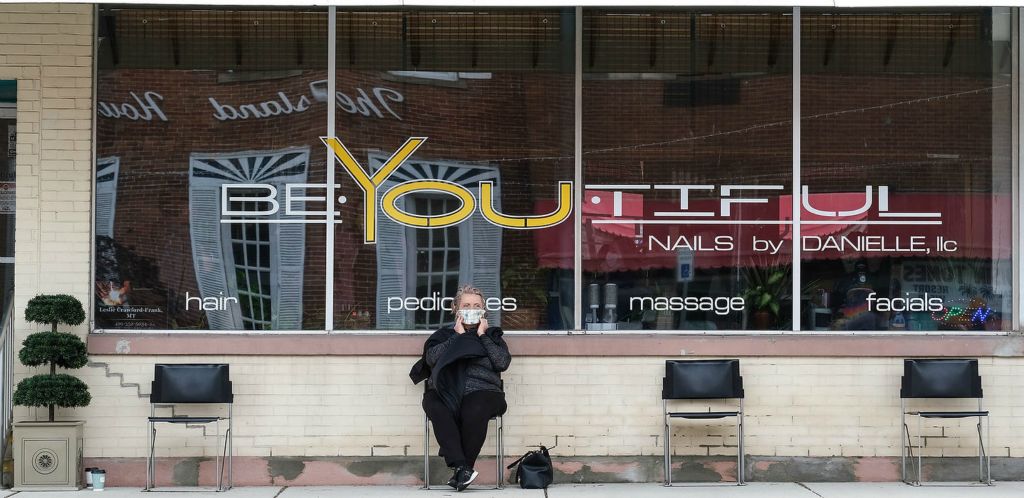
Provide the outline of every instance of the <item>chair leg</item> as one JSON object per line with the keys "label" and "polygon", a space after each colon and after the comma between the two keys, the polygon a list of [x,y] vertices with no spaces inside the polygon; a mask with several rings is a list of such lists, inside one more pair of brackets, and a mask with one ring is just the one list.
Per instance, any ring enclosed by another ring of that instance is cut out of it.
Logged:
{"label": "chair leg", "polygon": [[907,484],[906,459],[906,453],[908,441],[907,436],[908,428],[906,424],[906,418],[905,401],[901,396],[900,405],[901,423],[900,427],[901,445],[901,480]]}
{"label": "chair leg", "polygon": [[430,419],[425,415],[424,418],[425,422],[424,443],[424,450],[423,481],[424,483],[422,489],[430,489],[429,476],[429,457],[430,453],[429,449],[430,427]]}
{"label": "chair leg", "polygon": [[979,468],[979,482],[984,483],[986,482],[985,477],[984,460],[985,446],[982,437],[982,417],[979,416],[976,426],[979,440],[978,460]]}
{"label": "chair leg", "polygon": [[743,486],[743,481],[742,470],[740,470],[743,464],[741,455],[742,451],[739,448],[739,431],[742,430],[739,426],[739,418],[740,417],[736,416],[736,486]]}
{"label": "chair leg", "polygon": [[[230,429],[225,433],[224,443],[222,447],[217,450],[223,450],[221,472],[218,477],[222,479],[218,486],[218,491],[225,491],[230,488],[230,485],[226,486],[224,485],[223,480],[224,469],[228,466],[228,454]],[[228,474],[230,475],[230,470],[227,470]]]}
{"label": "chair leg", "polygon": [[504,489],[505,473],[504,459],[505,455],[504,432],[503,416],[501,419],[500,435],[499,438],[500,448],[500,452],[498,469],[501,477],[499,481],[500,483],[499,488]]}
{"label": "chair leg", "polygon": [[219,426],[219,420],[215,420],[215,425],[215,461],[216,483],[216,491],[223,491],[223,463],[221,457],[221,447],[220,440],[221,436]]}
{"label": "chair leg", "polygon": [[737,473],[738,481],[738,485],[742,486],[745,485],[745,460],[744,437],[744,422],[742,406],[738,419],[738,468]]}
{"label": "chair leg", "polygon": [[227,489],[233,488],[233,408],[232,404],[228,404],[228,450],[227,454],[228,462],[228,482]]}
{"label": "chair leg", "polygon": [[992,485],[991,470],[991,436],[990,431],[991,423],[989,417],[985,416],[986,430],[986,439],[982,439],[982,417],[978,416],[977,428],[979,441],[979,478],[981,483],[988,485]]}
{"label": "chair leg", "polygon": [[924,443],[922,425],[922,418],[919,414],[917,417],[918,427],[918,442],[919,444],[917,448],[918,452],[918,457],[917,478],[916,485],[919,486],[922,484],[923,476],[923,449]]}
{"label": "chair leg", "polygon": [[663,401],[664,433],[664,457],[663,461],[664,469],[664,486],[671,486],[672,482],[671,473],[671,434],[667,409],[667,402]]}
{"label": "chair leg", "polygon": [[991,417],[986,416],[986,428],[987,448],[985,452],[987,463],[987,477],[986,484],[990,486],[994,484],[993,483],[991,472]]}
{"label": "chair leg", "polygon": [[157,431],[156,424],[153,424],[152,435],[152,443],[151,452],[152,456],[151,463],[151,470],[152,480],[151,487],[155,489],[156,471],[156,464],[155,447],[155,443],[157,435]]}
{"label": "chair leg", "polygon": [[146,484],[144,489],[147,491],[151,490],[154,486],[155,478],[153,474],[154,466],[153,461],[155,457],[155,426],[153,422],[148,422],[147,439],[149,453],[148,453],[146,465]]}
{"label": "chair leg", "polygon": [[496,437],[495,448],[496,476],[495,489],[501,489],[502,485],[501,456],[502,451],[501,447],[502,429],[502,421],[500,416],[495,417],[495,432]]}
{"label": "chair leg", "polygon": [[505,455],[504,432],[504,423],[503,416],[499,418],[500,423],[499,432],[499,454],[498,458],[499,462],[498,464],[499,478],[498,480],[499,484],[499,489],[504,489],[505,473],[504,459]]}

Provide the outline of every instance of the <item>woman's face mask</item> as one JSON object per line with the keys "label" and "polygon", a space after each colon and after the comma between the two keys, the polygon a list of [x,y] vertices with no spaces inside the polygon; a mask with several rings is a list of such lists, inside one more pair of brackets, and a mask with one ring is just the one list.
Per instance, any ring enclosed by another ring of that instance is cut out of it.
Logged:
{"label": "woman's face mask", "polygon": [[469,325],[478,324],[486,311],[482,309],[460,309],[459,312],[462,318],[462,323]]}

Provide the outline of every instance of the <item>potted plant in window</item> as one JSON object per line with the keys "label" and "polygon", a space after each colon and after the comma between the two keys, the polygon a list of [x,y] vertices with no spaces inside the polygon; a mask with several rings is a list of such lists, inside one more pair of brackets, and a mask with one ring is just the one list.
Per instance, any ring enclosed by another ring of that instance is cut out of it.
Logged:
{"label": "potted plant in window", "polygon": [[539,267],[535,261],[514,259],[503,263],[501,273],[501,280],[502,296],[516,296],[518,308],[514,311],[502,313],[502,327],[509,330],[533,330],[539,328],[548,299],[546,279],[548,270]]}
{"label": "potted plant in window", "polygon": [[745,271],[745,277],[747,288],[742,292],[746,305],[746,309],[749,310],[753,328],[759,330],[770,330],[778,327],[782,303],[791,295],[791,270],[788,264],[764,264],[764,262],[754,262]]}
{"label": "potted plant in window", "polygon": [[57,331],[58,324],[77,325],[84,321],[85,313],[80,301],[71,295],[37,295],[28,302],[25,312],[25,321],[50,325],[50,331],[33,333],[26,338],[19,354],[20,361],[29,367],[49,366],[49,372],[28,377],[18,383],[12,401],[17,406],[48,407],[48,421],[23,421],[14,423],[15,490],[72,490],[81,488],[82,421],[56,421],[54,408],[87,406],[91,400],[87,384],[72,375],[57,372],[57,368],[74,369],[84,367],[88,360],[86,345],[77,335]]}

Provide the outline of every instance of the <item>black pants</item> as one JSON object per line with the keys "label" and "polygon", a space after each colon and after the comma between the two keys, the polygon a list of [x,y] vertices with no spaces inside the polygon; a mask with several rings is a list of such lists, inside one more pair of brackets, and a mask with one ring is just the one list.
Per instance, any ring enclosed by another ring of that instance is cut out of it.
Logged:
{"label": "black pants", "polygon": [[460,413],[456,416],[444,403],[435,390],[429,390],[423,395],[423,409],[432,423],[435,436],[440,446],[440,453],[449,467],[457,467],[463,465],[473,467],[486,439],[489,419],[502,414],[507,410],[504,393],[491,391],[476,391],[462,397]]}

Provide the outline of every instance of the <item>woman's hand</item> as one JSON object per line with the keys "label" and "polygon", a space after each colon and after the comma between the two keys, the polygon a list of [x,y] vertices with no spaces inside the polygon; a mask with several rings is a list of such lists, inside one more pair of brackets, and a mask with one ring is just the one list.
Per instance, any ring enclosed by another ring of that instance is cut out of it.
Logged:
{"label": "woman's hand", "polygon": [[486,318],[481,317],[477,330],[478,337],[483,336],[485,333],[488,327],[488,323],[486,319]]}
{"label": "woman's hand", "polygon": [[461,313],[456,312],[456,319],[454,327],[455,332],[460,335],[466,332],[462,321],[462,317]]}

